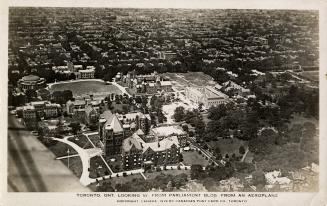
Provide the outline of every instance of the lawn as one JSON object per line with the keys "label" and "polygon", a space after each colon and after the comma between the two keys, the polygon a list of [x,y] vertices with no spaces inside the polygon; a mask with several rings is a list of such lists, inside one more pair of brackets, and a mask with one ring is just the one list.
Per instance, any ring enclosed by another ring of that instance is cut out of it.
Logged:
{"label": "lawn", "polygon": [[119,88],[113,85],[107,85],[103,82],[94,80],[89,80],[87,81],[79,81],[65,82],[52,85],[50,89],[49,89],[51,92],[56,91],[70,90],[73,92],[73,96],[79,96],[87,94],[92,94],[96,96],[102,95],[105,96],[112,93],[118,94],[122,94],[122,93],[119,89]]}
{"label": "lawn", "polygon": [[305,117],[302,115],[293,115],[292,119],[290,119],[289,127],[290,129],[293,125],[297,124],[301,124],[301,125],[305,123],[306,122],[310,122],[316,125],[316,127],[319,127],[319,121],[316,119],[312,117],[310,118]]}
{"label": "lawn", "polygon": [[[82,171],[83,170],[82,166],[82,162],[80,158],[81,157],[75,156],[77,157],[73,157],[69,158],[69,169],[79,178],[81,177]],[[64,164],[64,165],[68,166],[68,160],[67,158],[65,159],[61,159],[61,160]]]}
{"label": "lawn", "polygon": [[48,147],[55,155],[57,157],[67,156],[67,152],[68,148],[70,152],[70,155],[78,154],[77,153],[73,148],[66,144],[65,143],[57,142],[57,143]]}
{"label": "lawn", "polygon": [[185,165],[190,166],[193,164],[198,164],[203,166],[207,166],[209,164],[208,160],[204,159],[206,158],[201,155],[197,153],[199,152],[193,151],[187,151],[182,153],[184,161],[183,162]]}
{"label": "lawn", "polygon": [[76,144],[80,147],[84,149],[89,149],[94,147],[92,145],[84,135],[79,135],[75,137],[68,138],[68,140]]}
{"label": "lawn", "polygon": [[91,178],[95,178],[107,175],[110,175],[111,173],[101,158],[102,157],[97,156],[90,158],[90,173],[89,177]]}
{"label": "lawn", "polygon": [[[121,163],[122,163],[122,160],[121,155],[114,155],[116,156],[105,157],[105,159],[113,171],[114,172],[121,172],[123,171]],[[117,160],[115,161],[110,161],[111,158],[115,158]]]}
{"label": "lawn", "polygon": [[153,179],[157,176],[161,174],[170,175],[168,174],[175,176],[183,173],[188,175],[189,177],[191,170],[183,170],[185,169],[177,170],[171,170],[167,169],[169,170],[163,170],[159,172],[147,172],[144,174],[147,178],[148,179]]}
{"label": "lawn", "polygon": [[[66,144],[65,143],[57,142],[57,143],[48,147],[55,155],[56,157],[60,157],[67,156],[67,151],[69,148],[70,153],[68,154],[73,155],[78,153],[73,149],[73,148]],[[77,157],[70,157],[69,160],[69,169],[78,177],[80,177],[82,173],[82,163],[80,157],[76,156]],[[61,161],[65,164],[64,165],[68,166],[68,160],[67,158],[59,160]]]}
{"label": "lawn", "polygon": [[[132,175],[124,177],[113,177],[110,179],[107,178],[105,181],[108,182],[110,182],[112,187],[115,187],[117,183],[118,184],[124,184],[124,183],[132,181],[134,179],[140,179],[144,180],[144,178],[139,174],[135,174],[133,175]],[[92,191],[96,191],[96,187],[97,183],[94,183],[88,186]]]}
{"label": "lawn", "polygon": [[90,140],[96,147],[101,148],[102,148],[103,143],[100,141],[100,138],[98,134],[94,135],[88,135],[88,136]]}

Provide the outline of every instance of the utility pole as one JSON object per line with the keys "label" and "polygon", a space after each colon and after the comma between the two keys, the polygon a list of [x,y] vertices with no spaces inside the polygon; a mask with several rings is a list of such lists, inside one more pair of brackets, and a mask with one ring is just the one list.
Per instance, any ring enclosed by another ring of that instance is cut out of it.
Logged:
{"label": "utility pole", "polygon": [[68,159],[68,169],[69,167],[69,157],[70,151],[68,147],[67,151]]}

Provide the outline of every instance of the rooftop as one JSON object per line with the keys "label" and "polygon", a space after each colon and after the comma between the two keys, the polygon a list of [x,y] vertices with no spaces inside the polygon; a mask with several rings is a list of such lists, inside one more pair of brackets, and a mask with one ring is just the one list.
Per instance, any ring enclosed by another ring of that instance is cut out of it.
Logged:
{"label": "rooftop", "polygon": [[25,76],[21,79],[24,81],[39,81],[40,79],[41,78],[35,75],[27,75],[29,76]]}

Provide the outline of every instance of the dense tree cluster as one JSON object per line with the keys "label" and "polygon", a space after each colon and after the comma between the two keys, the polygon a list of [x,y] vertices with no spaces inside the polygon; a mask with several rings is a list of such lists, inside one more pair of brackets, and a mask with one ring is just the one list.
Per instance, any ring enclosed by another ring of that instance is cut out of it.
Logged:
{"label": "dense tree cluster", "polygon": [[234,168],[230,162],[228,162],[224,165],[226,166],[214,166],[208,165],[203,171],[203,167],[202,165],[198,165],[196,164],[191,166],[191,179],[204,180],[202,179],[208,178],[208,177],[213,179],[214,181],[218,181],[229,178],[234,174]]}
{"label": "dense tree cluster", "polygon": [[195,134],[198,136],[203,136],[203,135],[205,131],[205,124],[203,120],[203,118],[199,110],[195,109],[191,111],[187,111],[182,107],[180,106],[175,109],[174,114],[175,121],[178,122],[184,121],[189,124],[193,127],[195,128]]}

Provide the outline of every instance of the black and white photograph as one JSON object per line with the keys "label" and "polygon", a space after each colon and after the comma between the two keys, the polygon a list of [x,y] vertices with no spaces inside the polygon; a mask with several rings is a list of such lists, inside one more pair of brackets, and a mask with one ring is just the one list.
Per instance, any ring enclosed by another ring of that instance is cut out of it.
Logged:
{"label": "black and white photograph", "polygon": [[156,194],[209,192],[214,194],[241,193],[274,193],[297,192],[316,193],[320,191],[319,182],[319,129],[320,118],[319,91],[320,46],[319,9],[285,9],[181,8],[86,7],[73,6],[8,6],[8,68],[8,79],[4,76],[2,81],[7,82],[7,108],[7,193],[44,192],[84,192],[91,193],[152,192]]}

